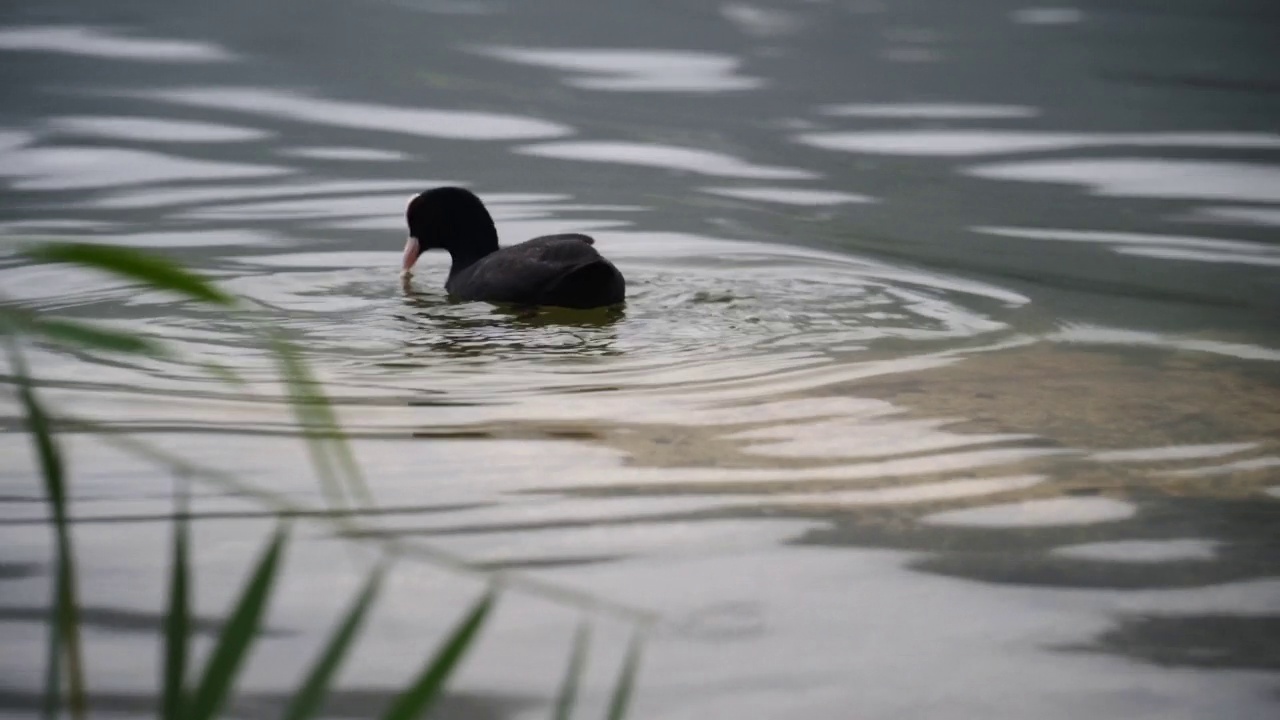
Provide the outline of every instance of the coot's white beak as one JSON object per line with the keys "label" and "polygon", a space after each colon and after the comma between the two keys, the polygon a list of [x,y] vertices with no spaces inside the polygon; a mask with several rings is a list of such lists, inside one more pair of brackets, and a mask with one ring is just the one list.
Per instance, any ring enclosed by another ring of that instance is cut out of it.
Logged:
{"label": "coot's white beak", "polygon": [[403,254],[403,261],[402,272],[406,274],[410,272],[418,259],[421,252],[420,243],[416,237],[410,236],[407,239]]}

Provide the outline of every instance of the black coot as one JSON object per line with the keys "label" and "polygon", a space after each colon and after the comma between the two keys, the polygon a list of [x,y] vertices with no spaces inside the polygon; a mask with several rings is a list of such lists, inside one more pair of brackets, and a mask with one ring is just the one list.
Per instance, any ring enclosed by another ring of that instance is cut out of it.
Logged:
{"label": "black coot", "polygon": [[541,236],[520,244],[499,248],[497,233],[492,218],[478,197],[466,189],[455,187],[441,187],[424,192],[411,200],[405,212],[410,234],[404,250],[403,269],[407,275],[423,251],[441,247],[451,254],[452,265],[446,284],[449,295],[460,300],[576,308],[594,308],[622,303],[625,296],[625,281],[621,273],[593,247],[593,239],[583,234],[564,234]]}

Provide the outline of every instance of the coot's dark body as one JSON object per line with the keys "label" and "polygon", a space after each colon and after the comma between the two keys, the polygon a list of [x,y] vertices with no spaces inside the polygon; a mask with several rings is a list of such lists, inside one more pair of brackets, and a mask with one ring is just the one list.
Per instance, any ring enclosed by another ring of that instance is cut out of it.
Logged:
{"label": "coot's dark body", "polygon": [[594,248],[592,238],[578,234],[562,234],[538,237],[523,243],[500,249],[461,269],[456,260],[445,287],[453,297],[462,300],[477,300],[528,305],[545,305],[575,308],[591,308],[622,303],[625,295],[625,281],[620,272]]}
{"label": "coot's dark body", "polygon": [[411,201],[406,212],[410,233],[404,256],[404,269],[407,273],[421,252],[433,248],[442,248],[450,252],[452,264],[446,285],[449,295],[460,300],[587,309],[619,304],[625,299],[625,281],[621,273],[595,249],[592,238],[581,234],[564,234],[541,236],[520,244],[499,248],[496,230],[489,214],[478,197],[466,189],[449,187],[426,191]]}

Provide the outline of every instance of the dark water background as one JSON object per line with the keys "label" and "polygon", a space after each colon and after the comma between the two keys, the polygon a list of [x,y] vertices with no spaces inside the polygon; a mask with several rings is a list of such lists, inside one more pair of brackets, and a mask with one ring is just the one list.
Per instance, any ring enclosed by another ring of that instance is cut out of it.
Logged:
{"label": "dark water background", "polygon": [[[1280,695],[1280,133],[1279,6],[1259,0],[1034,4],[1011,2],[688,2],[232,1],[0,4],[0,229],[7,245],[52,235],[166,250],[258,303],[254,314],[300,340],[336,398],[383,513],[365,520],[397,537],[656,613],[634,718],[1272,718]],[[105,362],[48,350],[35,353],[50,402],[307,504],[322,501],[278,394],[271,363],[243,319],[194,308],[86,273],[28,265],[0,256],[0,292],[50,311],[144,330],[176,343],[185,359]],[[86,435],[70,438],[92,688],[113,717],[150,714],[172,478]],[[524,318],[444,299],[442,258],[429,256],[409,291],[395,279],[407,195],[441,182],[467,183],[488,201],[508,242],[551,231],[589,231],[629,277],[630,301],[620,318]],[[34,714],[42,673],[50,539],[16,407],[6,396],[0,491],[0,715]],[[447,717],[545,717],[581,609],[531,593],[513,592],[455,682]],[[240,717],[269,717],[359,580],[362,564],[324,524],[302,524],[267,637],[250,666]],[[479,585],[427,563],[402,563],[331,709],[336,717],[368,717],[414,671]],[[254,501],[206,488],[196,501],[199,609],[211,629],[269,526]],[[596,611],[588,713],[601,706],[631,625],[625,616]],[[250,393],[227,388],[198,369],[211,359],[250,378]]]}

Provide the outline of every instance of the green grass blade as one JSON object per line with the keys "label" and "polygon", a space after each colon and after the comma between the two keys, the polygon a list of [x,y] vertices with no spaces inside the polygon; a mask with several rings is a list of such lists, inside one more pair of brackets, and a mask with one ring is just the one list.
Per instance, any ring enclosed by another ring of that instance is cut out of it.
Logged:
{"label": "green grass blade", "polygon": [[171,291],[195,300],[226,306],[234,305],[236,300],[196,274],[164,257],[130,248],[83,243],[60,243],[38,244],[24,250],[23,254],[32,259],[43,262],[64,263],[90,267],[135,280],[153,289]]}
{"label": "green grass blade", "polygon": [[168,609],[165,622],[164,663],[162,674],[162,693],[161,716],[164,720],[182,720],[184,715],[186,666],[188,654],[188,639],[190,634],[189,571],[189,532],[187,512],[186,491],[184,486],[174,524],[173,545]]}
{"label": "green grass blade", "polygon": [[287,535],[282,526],[274,534],[250,578],[242,590],[240,598],[222,630],[205,667],[201,680],[192,693],[185,707],[187,720],[210,720],[217,716],[230,691],[249,648],[256,638],[279,566],[279,559]]}
{"label": "green grass blade", "polygon": [[24,309],[0,305],[0,331],[13,332],[42,337],[57,343],[110,352],[134,354],[166,355],[164,347],[149,339],[132,333],[115,330],[72,320],[45,318]]}
{"label": "green grass blade", "polygon": [[[82,651],[79,630],[79,611],[75,579],[74,556],[66,508],[65,468],[45,411],[35,395],[27,365],[15,341],[10,340],[9,358],[16,380],[20,399],[25,411],[28,428],[33,440],[54,522],[56,554],[55,598],[50,625],[57,638],[51,638],[50,647],[56,652],[48,660],[57,665],[65,658],[68,681],[68,705],[73,718],[84,718],[86,709],[86,698]],[[48,672],[49,690],[60,693],[60,668],[51,668]],[[56,707],[57,699],[48,699],[46,705],[51,708]]]}
{"label": "green grass blade", "polygon": [[271,341],[285,386],[288,401],[303,435],[311,461],[324,493],[331,507],[340,508],[347,504],[346,493],[326,447],[326,436],[320,419],[315,416],[315,388],[306,371],[305,364],[292,345],[277,335],[273,335]]}
{"label": "green grass blade", "polygon": [[292,408],[306,438],[313,464],[333,503],[344,504],[347,497],[358,497],[367,507],[374,504],[372,496],[339,423],[330,401],[295,346],[277,334],[273,334],[271,340],[286,386]]}
{"label": "green grass blade", "polygon": [[590,635],[589,626],[584,622],[575,633],[573,647],[564,679],[562,683],[558,694],[553,717],[557,720],[570,720],[584,670]]}
{"label": "green grass blade", "polygon": [[373,572],[345,618],[335,631],[298,692],[294,697],[284,715],[284,720],[307,720],[315,715],[328,692],[334,676],[346,655],[381,585],[383,574],[382,569]]}
{"label": "green grass blade", "polygon": [[[310,404],[315,421],[329,436],[329,446],[336,460],[346,475],[352,496],[359,496],[362,502],[370,506],[374,505],[372,496],[339,423],[331,402],[323,391],[323,387],[314,376],[305,362],[295,350],[292,354],[298,380]],[[292,349],[286,342],[283,347],[287,349]]]}
{"label": "green grass blade", "polygon": [[44,696],[42,706],[44,720],[58,720],[61,708],[62,665],[61,658],[62,647],[61,638],[61,626],[59,620],[63,615],[62,600],[64,592],[60,573],[55,579],[53,597],[50,605],[53,609],[49,622],[49,636]]}
{"label": "green grass blade", "polygon": [[31,330],[53,341],[79,346],[90,349],[121,353],[161,356],[168,354],[163,346],[147,338],[127,332],[113,330],[85,323],[68,320],[43,318],[32,324]]}
{"label": "green grass blade", "polygon": [[248,390],[249,386],[246,380],[241,376],[225,365],[211,361],[201,361],[197,364],[208,373],[227,385],[232,386],[244,391]]}
{"label": "green grass blade", "polygon": [[444,684],[474,640],[492,607],[495,597],[493,591],[489,591],[456,627],[441,648],[428,663],[412,686],[398,697],[383,716],[383,720],[413,720],[422,716],[441,695]]}
{"label": "green grass blade", "polygon": [[632,640],[628,648],[618,680],[610,703],[608,716],[609,720],[622,720],[626,715],[630,702],[639,668],[641,642],[638,633]]}

